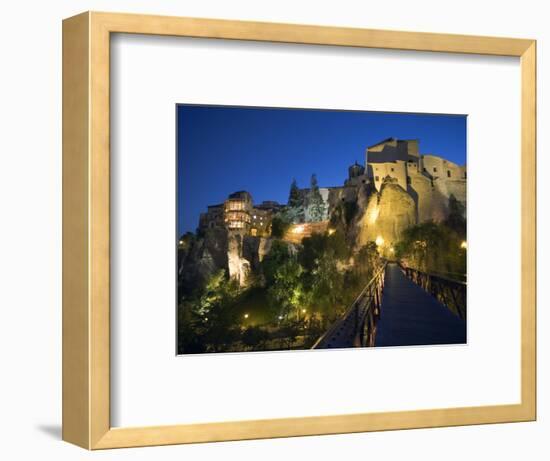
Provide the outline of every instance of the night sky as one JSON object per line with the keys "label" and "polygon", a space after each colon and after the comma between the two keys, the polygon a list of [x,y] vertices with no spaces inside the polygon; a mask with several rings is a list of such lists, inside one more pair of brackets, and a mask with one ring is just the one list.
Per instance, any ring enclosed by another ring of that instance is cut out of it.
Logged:
{"label": "night sky", "polygon": [[286,203],[291,182],[294,177],[300,187],[309,187],[311,174],[316,173],[320,187],[343,185],[348,173],[348,167],[355,161],[364,165],[366,147],[390,137],[420,140],[420,153],[439,155],[460,165],[466,164],[466,115],[436,115],[350,111],[177,105],[178,202],[178,234],[196,230],[200,213],[206,211],[207,205],[222,203],[231,192],[244,189],[251,192],[255,205],[264,200],[275,200],[281,203]]}

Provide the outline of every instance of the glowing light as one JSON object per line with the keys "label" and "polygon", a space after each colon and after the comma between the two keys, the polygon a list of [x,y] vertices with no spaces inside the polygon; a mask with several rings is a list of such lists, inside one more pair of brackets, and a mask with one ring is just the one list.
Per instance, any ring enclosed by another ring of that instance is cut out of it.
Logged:
{"label": "glowing light", "polygon": [[249,314],[247,312],[245,315],[244,313],[244,318],[247,319],[249,318]]}
{"label": "glowing light", "polygon": [[334,234],[335,233],[335,229],[328,229],[328,234],[329,236]]}
{"label": "glowing light", "polygon": [[302,313],[306,314],[305,313],[307,312],[306,309],[302,309]]}
{"label": "glowing light", "polygon": [[462,241],[460,247],[462,249],[467,249],[467,243],[466,241]]}
{"label": "glowing light", "polygon": [[389,252],[393,254],[395,251],[393,247],[390,247],[389,251],[391,251]]}
{"label": "glowing light", "polygon": [[376,221],[379,215],[380,210],[378,206],[376,206],[369,212],[368,216],[368,220],[369,224],[374,224]]}
{"label": "glowing light", "polygon": [[278,317],[279,320],[283,320],[283,316],[281,315],[279,316]]}
{"label": "glowing light", "polygon": [[375,242],[377,246],[382,246],[384,244],[384,240],[381,235],[377,236]]}
{"label": "glowing light", "polygon": [[302,225],[300,225],[296,227],[291,231],[294,233],[298,234],[303,233],[304,229],[304,226]]}

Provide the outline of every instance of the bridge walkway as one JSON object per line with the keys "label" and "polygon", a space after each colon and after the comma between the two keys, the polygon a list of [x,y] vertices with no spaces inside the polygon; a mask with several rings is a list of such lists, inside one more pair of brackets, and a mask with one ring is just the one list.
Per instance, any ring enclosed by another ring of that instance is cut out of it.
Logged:
{"label": "bridge walkway", "polygon": [[458,317],[428,293],[405,276],[396,263],[387,263],[380,313],[376,328],[375,346],[431,345],[436,344],[458,344],[466,342],[466,322]]}

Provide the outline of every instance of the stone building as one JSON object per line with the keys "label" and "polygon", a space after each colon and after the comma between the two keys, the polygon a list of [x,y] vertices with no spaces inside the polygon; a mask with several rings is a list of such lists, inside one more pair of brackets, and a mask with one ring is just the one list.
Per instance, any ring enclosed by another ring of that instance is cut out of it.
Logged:
{"label": "stone building", "polygon": [[255,206],[252,210],[252,215],[250,235],[255,236],[269,236],[271,232],[271,223],[273,216],[285,207],[274,201],[265,201],[260,204]]}
{"label": "stone building", "polygon": [[418,140],[398,140],[394,138],[389,138],[367,148],[365,159],[367,177],[372,181],[379,192],[384,180],[387,177],[394,179],[396,183],[406,190],[411,181],[410,175],[422,171],[422,158],[419,153],[419,146]]}
{"label": "stone building", "polygon": [[199,230],[203,231],[207,229],[216,229],[224,227],[224,204],[215,204],[207,207],[207,213],[201,213],[199,219]]}
{"label": "stone building", "polygon": [[243,231],[244,233],[248,233],[251,227],[252,219],[252,214],[253,204],[252,197],[247,191],[239,191],[230,194],[228,198],[224,203],[224,222],[227,229],[235,231]]}
{"label": "stone building", "polygon": [[199,231],[204,231],[207,229],[226,229],[230,231],[242,233],[246,235],[259,236],[269,236],[271,229],[271,222],[274,214],[282,210],[284,206],[274,201],[266,201],[254,206],[251,194],[246,191],[239,191],[230,194],[223,204],[220,204],[208,206],[206,213],[201,213],[199,220]]}

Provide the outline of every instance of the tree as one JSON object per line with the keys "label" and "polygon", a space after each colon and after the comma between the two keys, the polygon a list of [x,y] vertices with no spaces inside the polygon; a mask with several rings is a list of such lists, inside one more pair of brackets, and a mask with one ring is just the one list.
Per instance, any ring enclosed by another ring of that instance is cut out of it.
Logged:
{"label": "tree", "polygon": [[457,200],[455,196],[452,193],[449,198],[449,214],[445,222],[447,226],[459,234],[462,238],[466,238],[466,229],[465,208],[463,204]]}
{"label": "tree", "polygon": [[283,222],[289,223],[300,223],[304,221],[304,201],[297,184],[296,180],[294,179],[291,184],[289,195],[288,204],[284,212],[280,214],[280,217]]}
{"label": "tree", "polygon": [[224,270],[220,270],[211,276],[201,293],[193,298],[187,299],[182,302],[178,311],[179,318],[178,345],[180,351],[188,353],[197,352],[219,352],[225,350],[240,338],[240,329],[238,316],[234,307],[240,295],[238,284],[233,280],[228,280]]}
{"label": "tree", "polygon": [[305,302],[305,291],[302,284],[301,276],[303,272],[303,268],[294,258],[290,258],[277,268],[273,276],[273,282],[268,288],[268,297],[272,306],[278,311],[279,315],[287,316],[295,310],[298,318],[298,311]]}
{"label": "tree", "polygon": [[316,266],[312,273],[312,289],[311,302],[317,311],[321,312],[324,320],[330,320],[330,317],[336,317],[345,306],[343,305],[344,293],[344,275],[338,270],[337,261],[332,252],[327,252],[316,260]]}
{"label": "tree", "polygon": [[379,265],[380,260],[378,251],[376,243],[371,241],[366,244],[367,245],[362,246],[357,254],[354,258],[354,268],[357,273],[368,278],[369,278],[373,275],[375,270]]}
{"label": "tree", "polygon": [[307,198],[307,212],[310,222],[317,222],[326,219],[326,206],[322,197],[319,190],[317,179],[314,173],[311,178],[310,189]]}
{"label": "tree", "polygon": [[288,206],[291,207],[298,207],[301,203],[300,195],[299,190],[296,179],[293,179],[292,183],[291,183],[288,202]]}
{"label": "tree", "polygon": [[278,268],[291,258],[291,255],[289,249],[288,244],[279,240],[275,240],[272,244],[270,251],[264,258],[261,264],[261,267],[267,286],[273,285]]}
{"label": "tree", "polygon": [[407,264],[422,271],[437,273],[452,278],[462,279],[466,272],[466,251],[461,245],[463,239],[461,235],[444,223],[426,222],[415,226],[410,227],[403,232],[402,240],[395,247],[395,253],[397,258],[406,260]]}
{"label": "tree", "polygon": [[271,224],[271,236],[275,238],[283,238],[290,225],[285,216],[281,214],[279,214],[272,219]]}

